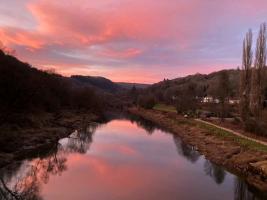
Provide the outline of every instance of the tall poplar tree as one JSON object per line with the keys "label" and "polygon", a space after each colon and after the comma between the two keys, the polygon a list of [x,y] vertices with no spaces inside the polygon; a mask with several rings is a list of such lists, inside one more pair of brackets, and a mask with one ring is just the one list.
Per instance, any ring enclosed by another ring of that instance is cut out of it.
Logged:
{"label": "tall poplar tree", "polygon": [[257,40],[256,49],[255,60],[252,78],[251,99],[251,108],[252,112],[256,119],[260,119],[262,115],[263,104],[264,98],[264,83],[265,75],[266,57],[266,25],[264,22],[260,27],[260,29]]}
{"label": "tall poplar tree", "polygon": [[240,112],[243,122],[245,122],[248,120],[250,113],[250,100],[251,86],[252,66],[253,59],[252,44],[252,32],[250,28],[243,41],[243,49],[242,62],[242,66],[240,78]]}

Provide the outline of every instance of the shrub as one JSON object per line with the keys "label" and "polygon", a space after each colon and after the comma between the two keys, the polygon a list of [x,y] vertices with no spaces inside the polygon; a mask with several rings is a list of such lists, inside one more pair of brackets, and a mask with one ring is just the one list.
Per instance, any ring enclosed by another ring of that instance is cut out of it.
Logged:
{"label": "shrub", "polygon": [[138,105],[142,107],[147,109],[151,109],[155,106],[156,102],[154,96],[152,95],[142,95],[138,97]]}
{"label": "shrub", "polygon": [[266,133],[267,127],[266,123],[262,122],[263,121],[258,121],[253,118],[248,119],[245,123],[244,121],[245,130],[253,133],[257,133],[256,134],[264,136],[267,135]]}

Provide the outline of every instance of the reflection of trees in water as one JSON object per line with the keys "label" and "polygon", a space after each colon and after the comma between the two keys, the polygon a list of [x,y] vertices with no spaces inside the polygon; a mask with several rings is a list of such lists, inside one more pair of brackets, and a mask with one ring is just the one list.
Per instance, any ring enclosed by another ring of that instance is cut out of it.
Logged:
{"label": "reflection of trees in water", "polygon": [[140,127],[146,130],[146,132],[150,135],[152,135],[156,128],[154,124],[152,122],[148,121],[141,120],[139,121],[135,121],[138,127]]}
{"label": "reflection of trees in water", "polygon": [[234,200],[262,200],[267,199],[267,194],[257,194],[257,192],[256,191],[252,192],[252,188],[250,188],[248,184],[243,180],[239,178],[236,178],[235,181],[235,193]]}
{"label": "reflection of trees in water", "polygon": [[68,153],[76,152],[81,153],[85,153],[89,148],[92,141],[92,136],[98,126],[97,124],[92,124],[89,126],[84,128],[80,131],[76,131],[67,138],[66,137],[67,142],[62,144],[58,143],[54,149],[51,149],[50,153],[44,158],[37,158],[31,161],[26,161],[19,164],[15,164],[12,168],[8,167],[1,170],[0,173],[0,199],[7,200],[41,200],[42,198],[40,192],[42,184],[48,183],[50,175],[59,175],[67,169],[66,163],[67,159],[66,157]]}
{"label": "reflection of trees in water", "polygon": [[[237,177],[235,177],[234,190],[234,200],[262,200],[267,199],[267,194],[260,194],[265,196],[256,196],[258,195],[256,191],[252,192],[251,188],[248,185],[245,181]],[[217,184],[221,184],[224,182],[226,174],[225,170],[221,167],[207,160],[206,160],[204,164],[204,171],[205,171],[207,175],[211,176],[213,179]]]}
{"label": "reflection of trees in water", "polygon": [[83,154],[87,152],[90,147],[91,142],[92,144],[93,139],[93,135],[96,130],[99,126],[99,124],[95,123],[93,123],[89,126],[83,127],[80,131],[76,131],[74,132],[68,137],[66,146],[63,144],[64,151],[69,152],[77,152]]}
{"label": "reflection of trees in water", "polygon": [[186,158],[193,163],[194,163],[199,159],[200,155],[199,153],[194,147],[183,142],[181,140],[178,136],[174,135],[173,136],[174,142],[176,146],[178,153]]}
{"label": "reflection of trees in water", "polygon": [[204,170],[206,174],[213,178],[214,181],[218,184],[220,184],[224,182],[225,177],[226,173],[224,169],[221,167],[215,164],[214,164],[208,160],[206,160],[204,164]]}
{"label": "reflection of trees in water", "polygon": [[128,115],[124,116],[124,118],[129,120],[133,123],[134,123],[139,127],[146,130],[149,135],[153,134],[153,133],[157,127],[153,122],[149,121],[137,116],[133,115]]}
{"label": "reflection of trees in water", "polygon": [[[246,182],[236,177],[235,182],[234,189],[235,193],[234,196],[234,200],[262,200],[267,199],[267,193],[265,194],[260,193],[259,195],[256,191],[251,192],[253,191],[251,189]],[[181,140],[177,135],[173,135],[174,142],[176,146],[177,150],[178,153],[193,163],[194,163],[198,160],[201,155],[200,154],[194,147],[183,142]],[[223,168],[207,160],[205,160],[204,166],[204,170],[207,175],[211,176],[214,181],[218,184],[222,184],[225,180],[226,172]]]}
{"label": "reflection of trees in water", "polygon": [[10,169],[6,168],[1,171],[0,184],[0,193],[1,199],[14,200],[25,200],[23,199],[32,200],[37,200],[42,199],[40,195],[40,188],[42,183],[47,183],[50,175],[54,175],[59,174],[66,170],[66,159],[63,153],[54,152],[44,159],[38,158],[30,162],[26,161],[23,163],[21,165],[15,173],[14,170],[12,176],[10,176],[10,172],[4,173]]}
{"label": "reflection of trees in water", "polygon": [[[200,154],[194,147],[183,142],[181,140],[178,136],[174,135],[173,136],[173,137],[178,153],[186,158],[193,163],[194,163],[198,160],[201,155]],[[206,160],[204,164],[204,170],[206,174],[212,177],[217,184],[219,184],[223,183],[226,174],[225,172],[222,168],[210,162],[211,161]]]}
{"label": "reflection of trees in water", "polygon": [[238,200],[254,200],[256,199],[253,194],[252,194],[249,192],[247,184],[243,181],[239,179],[236,179],[235,182],[235,198],[233,199]]}
{"label": "reflection of trees in water", "polygon": [[158,126],[154,123],[139,116],[130,114],[128,113],[120,113],[114,114],[113,112],[113,115],[106,116],[107,122],[111,121],[115,119],[117,120],[119,119],[123,120],[127,120],[131,121],[131,123],[135,124],[139,127],[146,130],[149,135],[153,134],[153,133],[156,129],[160,129],[162,128]]}

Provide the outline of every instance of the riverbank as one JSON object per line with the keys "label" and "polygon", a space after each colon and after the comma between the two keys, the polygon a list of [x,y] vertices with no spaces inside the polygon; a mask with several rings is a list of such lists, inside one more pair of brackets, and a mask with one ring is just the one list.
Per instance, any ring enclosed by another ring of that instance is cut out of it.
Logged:
{"label": "riverbank", "polygon": [[193,146],[208,159],[218,165],[222,166],[228,170],[244,178],[249,184],[262,191],[267,191],[267,146],[244,139],[234,135],[229,132],[191,119],[187,119],[174,113],[158,111],[156,110],[148,110],[140,108],[130,108],[129,111],[132,114],[137,115],[147,120],[151,121],[160,126],[179,136],[184,142]]}
{"label": "riverbank", "polygon": [[[103,120],[103,116],[99,116],[95,114],[91,113],[69,110],[65,110],[55,114],[49,113],[39,113],[39,114],[23,116],[19,115],[15,116],[17,117],[18,121],[25,123],[22,125],[18,123],[8,124],[2,124],[0,127],[0,168],[14,161],[22,160],[26,158],[33,157],[40,155],[46,149],[50,149],[56,145],[59,139],[68,136],[73,130],[82,128],[85,125],[91,122],[98,122]],[[18,118],[24,118],[22,120]]]}

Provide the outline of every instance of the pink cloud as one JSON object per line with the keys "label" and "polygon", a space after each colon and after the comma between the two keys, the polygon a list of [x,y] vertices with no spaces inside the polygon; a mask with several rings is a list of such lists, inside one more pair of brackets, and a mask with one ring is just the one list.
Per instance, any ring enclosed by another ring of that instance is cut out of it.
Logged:
{"label": "pink cloud", "polygon": [[136,56],[142,53],[142,50],[131,48],[125,50],[119,51],[108,49],[104,50],[99,54],[106,57],[122,58],[120,59],[127,58],[128,58]]}
{"label": "pink cloud", "polygon": [[[81,73],[88,75],[103,75],[117,81],[130,80],[136,82],[154,82],[170,76],[174,77],[180,74],[187,74],[188,71],[193,72],[205,71],[201,66],[228,66],[232,64],[234,68],[240,61],[242,38],[245,31],[250,27],[255,28],[267,18],[266,9],[267,4],[266,0],[222,1],[172,0],[166,1],[142,0],[114,0],[96,1],[80,0],[67,2],[62,0],[55,1],[49,0],[26,0],[19,3],[22,12],[28,12],[26,17],[24,16],[20,27],[20,18],[15,16],[11,19],[14,23],[7,26],[0,22],[0,37],[5,44],[16,49],[20,58],[37,66],[54,66],[58,71],[68,75]],[[6,3],[5,7],[0,7],[0,11],[4,9],[6,14],[16,3],[11,3]],[[26,25],[25,20],[30,20]]]}

